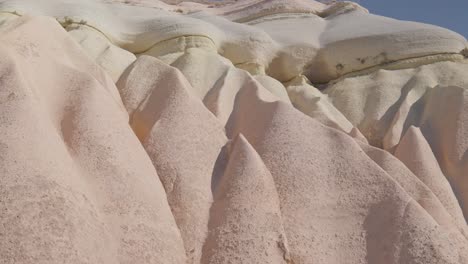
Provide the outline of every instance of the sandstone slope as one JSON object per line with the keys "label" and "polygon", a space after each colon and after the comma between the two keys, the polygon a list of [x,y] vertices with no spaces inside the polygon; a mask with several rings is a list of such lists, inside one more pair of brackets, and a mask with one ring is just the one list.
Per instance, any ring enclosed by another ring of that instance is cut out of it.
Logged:
{"label": "sandstone slope", "polygon": [[357,3],[343,2],[327,4],[306,0],[195,1],[119,0],[0,0],[0,263],[193,263],[202,264],[241,263],[370,263],[447,263],[468,264],[468,71],[466,38],[441,27],[372,15]]}

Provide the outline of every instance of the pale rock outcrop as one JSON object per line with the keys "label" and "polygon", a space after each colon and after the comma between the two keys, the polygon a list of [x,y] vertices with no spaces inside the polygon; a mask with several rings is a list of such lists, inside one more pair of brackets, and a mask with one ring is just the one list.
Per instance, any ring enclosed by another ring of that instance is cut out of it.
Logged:
{"label": "pale rock outcrop", "polygon": [[427,186],[425,182],[419,179],[395,157],[387,152],[370,146],[369,145],[360,143],[361,147],[369,157],[395,180],[411,197],[419,206],[425,210],[437,224],[445,229],[446,234],[454,241],[458,241],[457,245],[462,253],[466,250],[466,242],[468,238],[468,229],[464,220],[460,216],[460,209],[458,209],[458,214],[451,214],[454,209],[445,207],[446,203],[443,203],[437,195]]}
{"label": "pale rock outcrop", "polygon": [[280,99],[285,102],[290,103],[291,101],[287,91],[284,85],[278,81],[268,76],[264,75],[258,75],[254,76],[255,80],[263,87],[269,91],[274,95],[275,95]]}
{"label": "pale rock outcrop", "polygon": [[211,209],[209,226],[210,232],[205,244],[203,263],[290,263],[289,251],[282,223],[279,201],[273,178],[254,149],[243,136],[239,135],[228,145],[229,159],[223,175],[216,179],[213,185],[214,201]]}
{"label": "pale rock outcrop", "polygon": [[192,86],[196,95],[202,100],[205,98],[210,91],[222,78],[231,67],[232,63],[228,60],[220,56],[214,52],[204,50],[200,48],[189,48],[184,52],[180,52],[177,59],[170,63],[172,67],[178,68]]}
{"label": "pale rock outcrop", "polygon": [[367,75],[345,78],[331,84],[323,91],[338,110],[355,126],[363,133],[372,145],[392,150],[398,143],[405,132],[411,125],[418,125],[422,120],[422,114],[425,110],[426,93],[436,86],[451,86],[468,87],[468,75],[466,75],[468,63],[440,62],[418,67],[414,69],[396,70],[378,70]]}
{"label": "pale rock outcrop", "polygon": [[107,72],[114,82],[117,82],[122,74],[136,59],[135,55],[114,45],[101,33],[88,27],[80,25],[81,26],[70,26],[65,28],[69,33],[82,47],[91,58],[106,72]]}
{"label": "pale rock outcrop", "polygon": [[296,108],[305,114],[315,119],[328,126],[340,129],[346,132],[351,132],[353,126],[340,111],[337,110],[329,100],[327,96],[311,85],[304,76],[299,76],[286,84],[286,88],[291,101]]}
{"label": "pale rock outcrop", "polygon": [[53,18],[24,16],[0,29],[0,85],[1,89],[0,162],[1,179],[0,190],[0,260],[7,263],[185,263],[185,254],[181,237],[167,202],[165,192],[150,160],[128,124],[128,117],[116,88],[107,75],[85,55],[80,47]]}
{"label": "pale rock outcrop", "polygon": [[466,221],[463,216],[459,203],[457,200],[449,183],[442,172],[437,161],[432,153],[432,150],[419,129],[415,127],[410,127],[402,139],[395,151],[395,156],[399,159],[427,186],[431,189],[454,219],[458,222],[460,226],[466,225]]}
{"label": "pale rock outcrop", "polygon": [[448,236],[441,226],[437,225],[429,215],[425,213],[417,203],[411,200],[406,206],[402,216],[401,227],[401,235],[400,239],[401,247],[399,259],[399,263],[449,263],[464,263],[468,261],[468,257],[466,243],[466,239],[462,242],[466,246],[456,249],[460,244]]}
{"label": "pale rock outcrop", "polygon": [[[263,84],[269,86],[266,89],[275,95],[276,100],[281,100],[289,103],[290,101],[283,85],[267,76],[251,76],[247,71],[239,69],[235,67],[218,54],[196,48],[190,48],[177,59],[171,65],[179,69],[192,85],[195,92],[205,105],[220,121],[224,125],[227,121],[233,109],[235,96],[240,89],[245,86],[252,87],[259,87]],[[209,65],[209,67],[199,67],[199,65]]]}
{"label": "pale rock outcrop", "polygon": [[304,74],[313,82],[327,82],[349,73],[406,59],[413,59],[413,66],[429,63],[424,59],[428,56],[440,56],[440,60],[462,60],[461,52],[466,48],[466,39],[454,32],[435,26],[419,23],[396,20],[370,14],[354,2],[337,3],[331,6],[306,0],[242,1],[231,4],[225,3],[213,9],[203,5],[184,5],[176,6],[157,1],[145,6],[143,2],[133,6],[131,0],[128,4],[106,1],[83,0],[78,2],[70,0],[49,0],[39,1],[5,0],[0,3],[0,12],[24,14],[45,15],[57,18],[63,25],[76,24],[83,24],[102,32],[112,43],[133,53],[144,53],[159,43],[180,37],[195,36],[204,38],[213,45],[220,54],[231,60],[234,64],[243,63],[255,63],[261,65],[273,77],[281,81],[287,81],[300,74]]}
{"label": "pale rock outcrop", "polygon": [[374,16],[358,4],[346,1],[326,4],[310,0],[182,1],[135,0],[0,0],[0,263],[166,263],[170,264],[259,263],[366,263],[371,264],[468,263],[468,177],[467,41],[459,34],[435,26]]}
{"label": "pale rock outcrop", "polygon": [[122,98],[130,113],[130,124],[141,141],[159,174],[167,195],[169,204],[182,236],[189,263],[199,263],[203,246],[207,233],[210,206],[213,200],[211,186],[212,179],[218,172],[215,167],[222,148],[227,141],[223,128],[216,118],[205,108],[200,100],[194,95],[190,85],[178,70],[163,63],[157,59],[147,56],[140,56],[118,83],[119,89],[122,93]]}
{"label": "pale rock outcrop", "polygon": [[448,180],[457,196],[464,213],[466,220],[468,213],[468,147],[468,91],[467,86],[447,86],[449,87],[438,86],[429,92],[427,101],[425,105],[420,124],[421,131],[430,145],[433,152],[436,157],[441,168]]}
{"label": "pale rock outcrop", "polygon": [[333,17],[327,25],[325,30],[320,39],[324,48],[320,50],[315,60],[319,62],[316,67],[311,67],[309,78],[316,82],[325,82],[347,73],[365,69],[370,67],[404,59],[422,57],[437,54],[456,54],[462,51],[466,42],[466,38],[442,28],[414,22],[402,21],[370,14],[357,10]]}
{"label": "pale rock outcrop", "polygon": [[414,202],[413,198],[388,174],[367,157],[354,140],[343,133],[320,124],[280,101],[274,101],[266,91],[261,89],[242,89],[237,96],[235,108],[227,127],[228,137],[241,132],[257,151],[272,175],[279,195],[285,230],[290,247],[292,262],[297,263],[341,263],[345,262],[358,263],[367,261],[371,263],[408,263],[407,257],[401,254],[412,241],[403,241],[399,239],[404,235],[429,238],[427,243],[417,244],[417,251],[411,252],[412,264],[429,258],[423,252],[432,252],[439,240],[452,245],[450,252],[443,253],[430,261],[435,264],[440,259],[454,259],[467,260],[466,248],[466,238],[446,223],[436,229],[426,228],[408,230],[403,224],[406,220],[413,224],[423,220],[424,225],[434,225],[434,220],[418,204],[415,210],[421,214],[408,220],[404,209]]}

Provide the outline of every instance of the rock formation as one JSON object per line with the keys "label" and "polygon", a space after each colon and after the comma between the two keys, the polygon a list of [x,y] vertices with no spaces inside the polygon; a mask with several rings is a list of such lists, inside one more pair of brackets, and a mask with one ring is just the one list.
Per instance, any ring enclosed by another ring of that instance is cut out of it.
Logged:
{"label": "rock formation", "polygon": [[309,264],[360,263],[403,264],[468,263],[468,47],[466,39],[455,32],[435,26],[372,15],[365,8],[353,2],[322,3],[311,0],[181,1],[135,0],[0,0],[0,263],[138,263],[191,264],[266,263]]}

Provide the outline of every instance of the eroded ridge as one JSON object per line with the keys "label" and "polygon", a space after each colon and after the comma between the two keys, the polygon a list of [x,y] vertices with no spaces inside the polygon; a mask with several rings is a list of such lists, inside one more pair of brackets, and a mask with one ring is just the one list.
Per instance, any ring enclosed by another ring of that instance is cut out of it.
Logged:
{"label": "eroded ridge", "polygon": [[303,0],[205,1],[191,2],[144,0],[118,1],[89,1],[55,0],[33,1],[0,1],[0,258],[2,263],[163,263],[174,264],[263,263],[402,263],[468,263],[468,66],[466,62],[466,40],[456,33],[434,26],[375,16],[354,2],[327,4]]}

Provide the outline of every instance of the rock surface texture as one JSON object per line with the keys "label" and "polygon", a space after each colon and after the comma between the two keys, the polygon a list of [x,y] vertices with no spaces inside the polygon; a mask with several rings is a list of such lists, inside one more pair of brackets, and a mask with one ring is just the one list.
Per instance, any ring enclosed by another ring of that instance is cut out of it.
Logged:
{"label": "rock surface texture", "polygon": [[403,264],[468,264],[468,55],[466,39],[453,31],[434,26],[373,15],[355,2],[322,3],[311,0],[179,1],[137,0],[0,0],[0,263],[36,264],[134,264],[289,264],[334,263]]}

